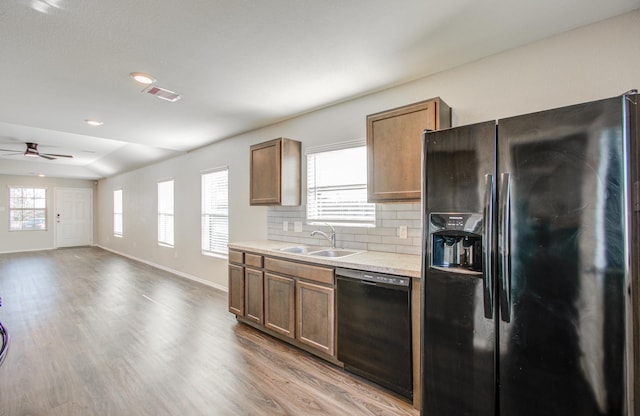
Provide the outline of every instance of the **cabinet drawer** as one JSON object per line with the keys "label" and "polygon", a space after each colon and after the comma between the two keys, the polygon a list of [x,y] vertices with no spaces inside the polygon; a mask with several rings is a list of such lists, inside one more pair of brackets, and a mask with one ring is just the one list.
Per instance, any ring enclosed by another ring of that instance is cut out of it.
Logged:
{"label": "cabinet drawer", "polygon": [[229,250],[229,262],[232,263],[243,264],[244,262],[244,253],[239,251]]}
{"label": "cabinet drawer", "polygon": [[332,285],[334,282],[334,271],[332,268],[296,263],[284,260],[272,258],[265,258],[265,269],[278,273],[297,277],[321,283]]}
{"label": "cabinet drawer", "polygon": [[259,268],[263,268],[263,256],[259,255],[252,254],[246,253],[245,256],[245,265],[255,267]]}

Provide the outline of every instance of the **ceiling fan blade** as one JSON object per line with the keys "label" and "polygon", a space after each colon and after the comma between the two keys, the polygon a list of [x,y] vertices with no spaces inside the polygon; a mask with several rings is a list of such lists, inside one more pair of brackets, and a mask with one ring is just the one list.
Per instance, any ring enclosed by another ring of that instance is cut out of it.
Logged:
{"label": "ceiling fan blade", "polygon": [[8,154],[0,154],[0,156],[19,155],[23,154],[24,156],[39,157],[49,160],[54,160],[57,158],[73,158],[73,155],[56,154],[46,153],[40,153],[38,150],[38,143],[27,142],[25,143],[27,147],[25,152],[18,151],[11,149],[0,149],[0,151],[7,152],[13,152]]}

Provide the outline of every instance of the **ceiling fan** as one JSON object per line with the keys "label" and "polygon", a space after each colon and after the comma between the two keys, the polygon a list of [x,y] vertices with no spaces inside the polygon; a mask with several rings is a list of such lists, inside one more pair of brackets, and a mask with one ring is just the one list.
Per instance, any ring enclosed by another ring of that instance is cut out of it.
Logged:
{"label": "ceiling fan", "polygon": [[49,160],[54,160],[59,157],[68,158],[74,158],[70,155],[59,154],[45,153],[40,153],[38,149],[38,144],[36,143],[26,142],[26,150],[23,152],[7,149],[0,149],[0,151],[13,152],[5,155],[18,155],[22,154],[28,157],[40,157]]}

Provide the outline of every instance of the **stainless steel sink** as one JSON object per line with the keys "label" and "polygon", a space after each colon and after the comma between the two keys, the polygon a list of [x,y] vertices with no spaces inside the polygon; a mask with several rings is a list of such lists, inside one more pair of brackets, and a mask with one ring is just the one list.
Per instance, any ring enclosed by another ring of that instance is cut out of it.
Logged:
{"label": "stainless steel sink", "polygon": [[280,251],[297,254],[308,254],[312,252],[318,251],[323,249],[323,247],[315,246],[293,246],[289,247],[281,248]]}
{"label": "stainless steel sink", "polygon": [[339,257],[343,257],[359,253],[361,251],[342,249],[326,249],[309,253],[310,256],[327,257],[335,258]]}
{"label": "stainless steel sink", "polygon": [[337,249],[318,246],[308,246],[300,245],[298,246],[293,246],[281,248],[280,251],[288,253],[305,255],[319,257],[327,257],[334,258],[343,257],[354,254],[360,253],[362,251],[343,249]]}

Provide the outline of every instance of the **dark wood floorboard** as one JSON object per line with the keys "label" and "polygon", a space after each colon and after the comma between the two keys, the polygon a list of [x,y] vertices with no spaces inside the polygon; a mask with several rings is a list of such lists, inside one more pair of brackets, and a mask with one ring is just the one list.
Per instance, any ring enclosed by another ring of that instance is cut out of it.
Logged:
{"label": "dark wood floorboard", "polygon": [[0,295],[3,299],[0,318],[10,333],[12,342],[6,361],[0,369],[0,416],[75,415],[89,416],[122,415],[350,415],[419,415],[411,405],[323,361],[236,321],[228,311],[225,293],[94,247],[76,248],[0,255]]}

